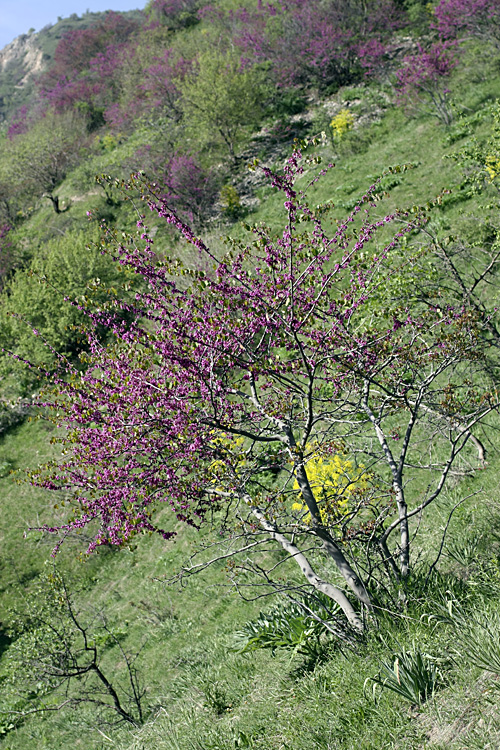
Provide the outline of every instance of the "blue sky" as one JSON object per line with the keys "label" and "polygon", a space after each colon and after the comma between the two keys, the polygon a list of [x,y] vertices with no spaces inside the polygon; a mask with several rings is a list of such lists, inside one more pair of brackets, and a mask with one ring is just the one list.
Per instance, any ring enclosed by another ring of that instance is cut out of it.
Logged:
{"label": "blue sky", "polygon": [[32,26],[37,32],[49,23],[56,23],[58,16],[67,17],[74,13],[81,15],[88,10],[92,12],[108,10],[125,11],[145,7],[147,0],[0,0],[0,50],[17,36],[28,31]]}

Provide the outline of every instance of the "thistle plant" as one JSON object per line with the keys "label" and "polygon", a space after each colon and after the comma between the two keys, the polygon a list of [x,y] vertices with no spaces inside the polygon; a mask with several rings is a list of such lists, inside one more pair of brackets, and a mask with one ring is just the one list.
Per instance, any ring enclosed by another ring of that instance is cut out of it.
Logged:
{"label": "thistle plant", "polygon": [[331,603],[326,596],[316,595],[277,603],[266,612],[261,612],[255,620],[248,622],[234,635],[234,649],[239,653],[260,649],[271,649],[272,653],[279,648],[287,649],[316,661],[324,651],[324,639],[335,633],[335,614],[328,610]]}

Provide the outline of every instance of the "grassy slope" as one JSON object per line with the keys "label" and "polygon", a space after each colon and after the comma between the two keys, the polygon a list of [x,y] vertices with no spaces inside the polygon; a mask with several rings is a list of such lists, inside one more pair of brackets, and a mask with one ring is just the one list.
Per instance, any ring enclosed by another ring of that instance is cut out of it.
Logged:
{"label": "grassy slope", "polygon": [[[252,748],[302,750],[322,748],[481,748],[499,743],[500,727],[492,706],[496,699],[493,681],[461,659],[453,660],[453,646],[446,628],[423,616],[437,611],[432,598],[439,598],[452,585],[452,577],[423,592],[416,581],[414,599],[405,618],[388,617],[384,628],[372,633],[356,654],[331,653],[329,659],[307,672],[301,659],[285,653],[238,655],[228,651],[233,631],[260,610],[260,603],[246,603],[219,586],[225,579],[223,569],[192,582],[182,594],[157,582],[184,559],[197,535],[183,530],[177,542],[167,544],[156,538],[142,539],[134,551],[104,553],[81,565],[77,558],[77,547],[69,545],[58,564],[85,579],[87,588],[81,599],[86,608],[101,607],[125,630],[125,648],[145,642],[139,663],[153,711],[147,725],[139,731],[103,727],[105,737],[92,727],[92,710],[32,719],[0,740],[0,746],[13,750],[30,747],[51,750],[73,746],[87,750],[108,747],[172,750]],[[461,144],[447,145],[444,131],[429,118],[408,122],[400,112],[388,110],[379,124],[371,127],[366,149],[356,154],[356,144],[339,155],[338,164],[319,185],[314,200],[347,201],[368,185],[368,175],[376,175],[389,165],[411,161],[420,163],[392,192],[390,201],[402,206],[426,200],[460,178],[455,162],[441,158]],[[440,569],[464,580],[462,594],[495,608],[500,590],[496,533],[498,526],[498,463],[493,446],[487,471],[450,488],[428,519],[422,554],[435,554],[438,533],[458,497],[476,489],[483,492],[456,511],[450,532],[469,557],[460,564],[445,554]],[[25,527],[54,517],[45,495],[5,477],[0,479],[2,559],[0,599],[0,621],[8,622],[8,608],[22,597],[49,556],[49,546],[34,535],[23,541]],[[443,686],[420,711],[387,691],[374,702],[364,681],[378,672],[380,659],[413,644],[443,659]],[[19,468],[34,465],[51,454],[50,431],[42,421],[12,429],[0,442],[0,462]],[[459,80],[460,103],[470,115],[495,95],[495,77],[489,71],[480,83],[471,78],[469,67]],[[83,221],[88,203],[81,201],[62,217],[54,217],[46,207],[34,215],[25,230],[27,236],[48,222]],[[281,197],[269,195],[250,219],[278,225]],[[443,228],[456,222],[460,210],[476,212],[474,200],[463,204],[449,204],[434,221]],[[111,648],[105,656],[109,669],[120,671],[119,655]],[[71,180],[61,193],[71,195]]]}

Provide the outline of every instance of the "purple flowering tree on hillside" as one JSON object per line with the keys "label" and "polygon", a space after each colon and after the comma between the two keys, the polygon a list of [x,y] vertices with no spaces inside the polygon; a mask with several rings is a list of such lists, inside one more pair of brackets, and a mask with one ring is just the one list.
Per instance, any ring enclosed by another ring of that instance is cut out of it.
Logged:
{"label": "purple flowering tree on hillside", "polygon": [[[464,307],[410,309],[403,303],[376,303],[389,274],[402,271],[397,244],[420,224],[396,213],[371,218],[373,186],[348,217],[328,232],[321,207],[310,208],[301,189],[310,181],[301,152],[296,149],[281,173],[265,172],[283,196],[286,217],[283,232],[277,236],[264,226],[256,227],[248,244],[236,241],[221,259],[174,212],[161,192],[138,177],[134,183],[151,211],[175,227],[199,255],[198,270],[189,269],[175,256],[159,260],[141,214],[135,238],[108,232],[107,250],[148,284],[131,305],[119,299],[89,313],[89,353],[84,373],[63,362],[54,392],[44,398],[62,432],[62,460],[31,474],[33,484],[64,494],[71,511],[66,522],[47,530],[64,534],[89,527],[93,535],[89,553],[101,545],[124,545],[137,533],[157,533],[170,540],[177,520],[198,527],[208,515],[220,525],[218,554],[186,566],[181,575],[190,575],[216,560],[237,561],[261,581],[262,591],[285,590],[320,592],[330,598],[341,632],[363,630],[362,611],[376,606],[379,585],[398,590],[411,572],[411,523],[439,496],[455,463],[471,459],[467,448],[474,429],[497,404],[495,393],[480,392],[473,384],[481,346],[473,315]],[[424,493],[412,495],[410,479],[416,474],[427,475]],[[105,349],[97,333],[105,325],[114,341]]]}
{"label": "purple flowering tree on hillside", "polygon": [[231,38],[235,48],[241,51],[242,64],[249,65],[259,62],[271,64],[274,80],[283,87],[313,83],[322,87],[349,83],[363,71],[373,72],[385,50],[385,44],[394,30],[404,25],[404,16],[391,0],[370,6],[359,0],[332,0],[320,4],[297,0],[290,0],[285,3],[266,3],[259,1],[255,8],[244,7],[226,12],[211,5],[201,8],[199,15],[221,29],[226,38]]}
{"label": "purple flowering tree on hillside", "polygon": [[49,103],[59,113],[77,108],[86,109],[96,120],[96,124],[103,124],[99,120],[99,110],[111,105],[112,101],[118,96],[120,72],[123,65],[134,53],[133,35],[138,29],[138,23],[116,13],[109,11],[101,22],[84,29],[76,29],[66,33],[61,39],[54,54],[54,63],[48,72],[41,76],[39,83],[42,98]]}
{"label": "purple flowering tree on hillside", "polygon": [[180,94],[179,85],[190,71],[194,63],[175,52],[174,48],[168,48],[158,52],[150,51],[148,64],[144,66],[142,80],[139,87],[142,94],[141,98],[143,110],[161,110],[166,117],[177,122],[182,118],[182,112],[179,105]]}
{"label": "purple flowering tree on hillside", "polygon": [[450,125],[453,119],[453,113],[450,106],[447,81],[452,71],[457,64],[456,45],[452,42],[436,42],[426,50],[419,46],[419,52],[415,55],[409,55],[404,58],[402,67],[396,74],[396,102],[410,114],[415,113],[423,113],[430,114],[436,117],[445,125]]}
{"label": "purple flowering tree on hillside", "polygon": [[498,0],[440,0],[434,11],[435,21],[433,25],[442,39],[451,39],[473,37],[493,44],[496,48],[500,50],[500,5]]}

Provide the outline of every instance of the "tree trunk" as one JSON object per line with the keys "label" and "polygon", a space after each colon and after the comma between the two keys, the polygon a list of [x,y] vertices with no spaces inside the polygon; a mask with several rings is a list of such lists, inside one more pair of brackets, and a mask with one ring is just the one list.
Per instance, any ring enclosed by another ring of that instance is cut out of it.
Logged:
{"label": "tree trunk", "polygon": [[295,474],[301,493],[310,513],[312,521],[312,528],[317,537],[322,541],[325,552],[335,563],[341,574],[344,578],[348,586],[360,602],[369,608],[372,608],[372,603],[364,585],[355,571],[345,557],[342,551],[336,542],[331,536],[323,525],[317,503],[309,482],[306,471],[303,465],[298,465],[295,470]]}
{"label": "tree trunk", "polygon": [[360,634],[363,630],[363,623],[360,616],[342,590],[320,578],[314,570],[305,555],[284,534],[280,533],[275,524],[266,519],[262,511],[257,508],[253,507],[252,510],[253,515],[258,519],[260,525],[269,535],[272,538],[279,543],[282,547],[294,560],[300,568],[307,581],[316,590],[325,594],[331,599],[336,602],[344,613],[349,623],[354,630]]}
{"label": "tree trunk", "polygon": [[51,202],[53,206],[54,210],[56,214],[60,214],[66,212],[70,207],[70,201],[64,209],[60,208],[59,196],[55,195],[51,193],[45,193],[44,196],[48,198]]}

